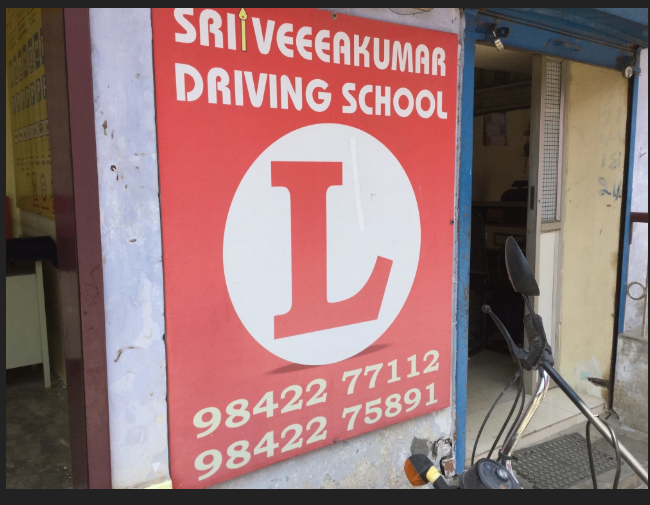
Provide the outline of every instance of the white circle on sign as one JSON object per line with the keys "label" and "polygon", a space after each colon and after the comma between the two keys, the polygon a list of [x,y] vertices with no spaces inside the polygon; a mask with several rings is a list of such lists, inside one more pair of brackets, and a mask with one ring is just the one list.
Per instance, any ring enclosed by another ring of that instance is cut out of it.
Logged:
{"label": "white circle on sign", "polygon": [[[323,365],[342,361],[359,353],[374,343],[390,326],[401,310],[410,292],[418,266],[421,238],[419,213],[413,188],[399,161],[380,141],[362,130],[339,124],[317,124],[298,129],[277,140],[256,159],[242,179],[231,203],[224,233],[224,269],[227,288],[236,313],[247,330],[258,343],[271,353],[290,362],[307,365]],[[366,285],[379,255],[392,261],[392,266],[377,319],[278,339],[274,338],[274,317],[289,312],[292,306],[291,233],[290,193],[286,188],[271,186],[271,163],[282,161],[321,162],[342,162],[342,185],[329,187],[326,194],[327,300],[332,303],[352,298]],[[356,152],[356,179],[353,159],[353,144]],[[359,189],[359,200],[355,187],[355,178]]]}

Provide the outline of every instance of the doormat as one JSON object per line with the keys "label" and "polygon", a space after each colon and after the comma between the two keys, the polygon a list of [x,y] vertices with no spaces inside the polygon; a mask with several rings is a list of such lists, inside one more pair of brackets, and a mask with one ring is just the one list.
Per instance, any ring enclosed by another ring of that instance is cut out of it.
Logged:
{"label": "doormat", "polygon": [[[569,488],[575,484],[591,477],[586,439],[578,433],[572,433],[513,453],[518,459],[512,463],[517,475],[522,477],[532,484],[535,489],[564,489]],[[593,449],[594,467],[598,476],[616,467],[616,459],[599,450]]]}

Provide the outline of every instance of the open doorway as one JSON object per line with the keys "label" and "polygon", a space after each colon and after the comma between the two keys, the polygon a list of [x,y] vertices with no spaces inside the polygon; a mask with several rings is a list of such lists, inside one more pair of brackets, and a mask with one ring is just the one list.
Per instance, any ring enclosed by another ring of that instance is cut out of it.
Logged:
{"label": "open doorway", "polygon": [[7,10],[6,123],[6,385],[6,488],[72,488],[72,479],[64,335],[62,331],[62,303],[59,286],[56,221],[50,146],[51,122],[48,117],[50,70],[45,68],[45,50],[41,8],[19,8]]}
{"label": "open doorway", "polygon": [[477,356],[485,350],[503,354],[508,352],[505,342],[492,322],[482,314],[481,306],[488,303],[505,324],[518,343],[522,344],[524,305],[523,300],[512,291],[505,269],[503,249],[507,236],[513,235],[525,253],[526,245],[531,109],[532,54],[505,50],[502,54],[490,46],[478,45],[476,49],[472,205],[472,243],[470,270],[470,328],[469,357]]}
{"label": "open doorway", "polygon": [[[524,301],[512,289],[505,269],[504,244],[507,236],[513,236],[526,255],[540,286],[541,294],[532,300],[536,312],[542,316],[557,368],[562,364],[579,374],[577,387],[588,380],[589,366],[570,354],[577,346],[576,331],[564,338],[570,344],[561,348],[559,331],[562,326],[562,307],[567,306],[563,328],[576,310],[579,298],[564,298],[576,281],[573,270],[563,275],[563,264],[581,256],[575,243],[593,236],[591,222],[586,215],[577,216],[575,208],[614,208],[612,203],[601,202],[597,197],[605,192],[591,191],[578,199],[575,192],[591,174],[583,174],[579,163],[571,162],[578,153],[583,157],[582,134],[573,136],[574,130],[588,130],[590,137],[618,138],[604,131],[615,128],[603,120],[584,119],[577,114],[594,109],[588,103],[596,104],[608,96],[609,83],[590,91],[589,100],[584,99],[587,86],[575,79],[570,86],[567,76],[596,75],[612,80],[611,89],[620,87],[614,73],[541,55],[476,44],[471,234],[466,463],[470,461],[480,427],[494,401],[517,370],[501,334],[480,308],[487,303],[504,323],[516,343],[525,347],[525,334],[522,320],[525,314]],[[577,422],[579,416],[557,388],[548,392],[540,412],[530,424],[520,448],[533,444]],[[505,393],[484,429],[475,452],[476,458],[487,456],[515,401],[518,389],[513,386]],[[587,404],[597,412],[604,408],[604,397],[597,391],[586,389],[582,393]],[[573,129],[567,134],[563,125],[567,121],[565,101],[573,96]],[[527,394],[536,380],[536,372],[525,372],[523,380]],[[599,286],[591,291],[596,298],[605,298]],[[600,251],[605,246],[596,238],[593,249]],[[619,137],[622,129],[620,123],[614,130]],[[591,278],[583,273],[580,283]],[[572,199],[565,195],[572,190]],[[565,141],[569,147],[565,154]]]}
{"label": "open doorway", "polygon": [[[524,334],[523,330],[524,302],[512,289],[505,269],[504,246],[507,236],[514,236],[522,250],[526,253],[528,184],[531,126],[532,54],[507,50],[500,52],[490,46],[477,44],[475,62],[475,85],[470,281],[467,445],[468,456],[471,456],[480,424],[494,401],[518,368],[511,358],[505,341],[491,319],[482,312],[481,307],[488,303],[504,323],[518,345],[523,345]],[[494,419],[482,436],[475,455],[479,457],[489,449],[504,419],[498,411],[500,422]],[[517,388],[513,385],[501,400],[501,408],[514,402]]]}

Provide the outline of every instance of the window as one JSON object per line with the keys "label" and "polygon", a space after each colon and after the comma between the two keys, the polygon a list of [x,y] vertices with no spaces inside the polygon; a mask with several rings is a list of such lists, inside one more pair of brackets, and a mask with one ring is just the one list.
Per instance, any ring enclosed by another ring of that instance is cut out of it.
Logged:
{"label": "window", "polygon": [[544,110],[544,136],[542,178],[542,222],[546,222],[559,220],[558,200],[558,192],[561,162],[561,131],[563,110],[562,103],[562,62],[554,59],[547,59]]}

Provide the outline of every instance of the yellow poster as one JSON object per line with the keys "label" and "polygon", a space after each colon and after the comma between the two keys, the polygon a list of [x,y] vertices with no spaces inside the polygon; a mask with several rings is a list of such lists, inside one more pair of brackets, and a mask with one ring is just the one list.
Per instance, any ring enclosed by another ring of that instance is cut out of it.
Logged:
{"label": "yellow poster", "polygon": [[49,131],[46,102],[46,76],[43,61],[44,50],[41,17],[41,8],[11,8],[6,10],[6,67],[10,90],[11,124],[14,143],[14,163],[17,205],[20,209],[54,218],[54,209]]}

